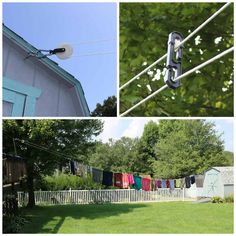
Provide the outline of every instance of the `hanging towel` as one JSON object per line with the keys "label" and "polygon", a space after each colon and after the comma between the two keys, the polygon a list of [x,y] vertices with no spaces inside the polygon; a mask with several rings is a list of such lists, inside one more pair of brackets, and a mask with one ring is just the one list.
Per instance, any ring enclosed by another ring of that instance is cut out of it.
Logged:
{"label": "hanging towel", "polygon": [[170,185],[170,189],[173,189],[171,190],[175,189],[175,180],[171,179],[172,180],[169,180]]}
{"label": "hanging towel", "polygon": [[139,176],[134,176],[134,182],[135,180],[134,187],[137,191],[138,190],[142,189],[142,178]]}
{"label": "hanging towel", "polygon": [[122,188],[122,181],[123,177],[122,173],[115,173],[114,176],[114,185],[117,187]]}
{"label": "hanging towel", "polygon": [[204,175],[195,175],[196,188],[197,187],[203,187],[204,177]]}
{"label": "hanging towel", "polygon": [[150,191],[151,189],[151,179],[147,178],[142,178],[142,190],[146,191]]}
{"label": "hanging towel", "polygon": [[156,188],[161,188],[162,186],[162,181],[160,180],[156,180]]}
{"label": "hanging towel", "polygon": [[175,187],[177,188],[181,188],[181,181],[182,183],[181,179],[176,179],[175,182]]}
{"label": "hanging towel", "polygon": [[161,187],[163,188],[167,188],[166,181],[167,180],[162,180],[161,183]]}
{"label": "hanging towel", "polygon": [[190,178],[191,180],[191,184],[192,186],[195,182],[195,176],[191,176]]}
{"label": "hanging towel", "polygon": [[112,186],[113,184],[113,172],[105,171],[103,171],[103,177],[102,184],[106,186]]}
{"label": "hanging towel", "polygon": [[81,177],[87,177],[87,166],[85,165],[76,163],[76,175],[80,176]]}
{"label": "hanging towel", "polygon": [[128,177],[129,185],[131,185],[135,183],[133,174],[128,174]]}
{"label": "hanging towel", "polygon": [[102,183],[103,173],[103,171],[95,168],[92,168],[92,177],[94,182],[98,183]]}
{"label": "hanging towel", "polygon": [[74,161],[70,161],[71,172],[74,176],[75,174],[75,165]]}
{"label": "hanging towel", "polygon": [[122,184],[122,188],[128,188],[129,187],[129,183],[128,174],[124,173],[123,175]]}
{"label": "hanging towel", "polygon": [[168,178],[166,181],[166,187],[169,188],[170,188],[170,182]]}
{"label": "hanging towel", "polygon": [[188,175],[186,178],[185,176],[185,184],[186,188],[190,188],[191,186],[191,179]]}

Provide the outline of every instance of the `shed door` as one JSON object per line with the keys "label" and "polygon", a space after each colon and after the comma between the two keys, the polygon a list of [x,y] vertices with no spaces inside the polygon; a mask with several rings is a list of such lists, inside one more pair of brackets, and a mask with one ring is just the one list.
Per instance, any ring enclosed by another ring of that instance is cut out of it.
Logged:
{"label": "shed door", "polygon": [[221,173],[217,172],[210,172],[212,173],[208,173],[207,179],[208,177],[207,190],[207,196],[210,197],[217,196],[221,196],[220,189],[219,174]]}

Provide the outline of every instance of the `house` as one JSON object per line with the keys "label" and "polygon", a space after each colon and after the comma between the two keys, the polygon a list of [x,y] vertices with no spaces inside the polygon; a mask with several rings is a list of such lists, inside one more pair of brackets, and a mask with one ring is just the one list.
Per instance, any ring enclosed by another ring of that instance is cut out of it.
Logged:
{"label": "house", "polygon": [[[40,51],[3,24],[3,116],[8,116],[20,117],[25,116],[30,117],[35,116],[39,117],[56,116],[78,116],[82,117],[91,115],[84,95],[84,94],[81,84],[76,78],[63,69],[56,63],[47,57],[42,57],[44,56]],[[28,56],[36,53],[39,57]]]}
{"label": "house", "polygon": [[196,184],[191,185],[190,189],[185,189],[185,196],[188,197],[192,198],[207,197],[211,197],[218,196],[223,198],[234,194],[234,182],[233,171],[233,167],[212,167],[204,173],[204,179],[203,186],[201,187],[197,187]]}

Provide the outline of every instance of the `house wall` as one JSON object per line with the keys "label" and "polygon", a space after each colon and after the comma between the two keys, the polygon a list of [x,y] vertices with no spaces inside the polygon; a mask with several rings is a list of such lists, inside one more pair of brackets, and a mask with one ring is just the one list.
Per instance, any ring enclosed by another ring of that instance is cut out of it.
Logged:
{"label": "house wall", "polygon": [[[74,87],[70,83],[66,81],[57,74],[49,69],[44,65],[40,63],[38,59],[32,57],[27,59],[24,59],[27,55],[25,51],[14,44],[8,39],[4,37],[3,40],[3,76],[10,80],[14,80],[22,83],[26,85],[34,87],[40,89],[42,92],[38,99],[36,101],[34,115],[37,116],[84,116],[81,103],[76,95],[76,91]],[[4,102],[3,105],[3,113],[6,117],[11,111],[11,104]]]}

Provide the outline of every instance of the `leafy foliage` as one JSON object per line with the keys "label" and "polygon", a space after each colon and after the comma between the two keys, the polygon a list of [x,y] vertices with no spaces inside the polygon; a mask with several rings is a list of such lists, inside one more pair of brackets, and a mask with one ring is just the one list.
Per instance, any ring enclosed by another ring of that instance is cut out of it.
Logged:
{"label": "leafy foliage", "polygon": [[174,126],[172,120],[162,120],[160,123],[160,134],[164,130],[168,130],[156,145],[156,152],[158,160],[153,163],[153,168],[156,176],[167,178],[176,178],[186,176],[193,174],[200,174],[212,166],[219,166],[224,165],[225,162],[222,157],[223,149],[223,143],[217,134],[212,123],[201,120],[178,120],[174,121]]}
{"label": "leafy foliage", "polygon": [[71,175],[61,174],[59,175],[47,176],[43,178],[43,183],[41,187],[43,189],[41,190],[50,191],[69,190],[70,188],[74,190],[84,190],[101,189],[102,187],[102,185],[94,182],[91,177],[83,178],[77,176]]}
{"label": "leafy foliage", "polygon": [[[79,159],[81,154],[83,157],[95,144],[94,137],[98,135],[102,131],[103,123],[99,120],[3,120],[3,144],[4,152],[9,153],[15,153],[13,142],[14,138],[16,141],[16,148],[17,154],[25,158],[26,159],[27,179],[27,189],[29,193],[29,202],[28,206],[34,206],[34,181],[35,179],[39,180],[42,176],[53,174],[54,170],[59,166],[65,164],[71,159]],[[43,147],[44,149],[35,147],[35,145],[39,145],[39,147]],[[25,140],[23,142],[18,140]]]}
{"label": "leafy foliage", "polygon": [[[120,84],[122,85],[153,62],[166,53],[168,34],[173,31],[180,31],[185,37],[207,19],[223,5],[223,3],[120,3]],[[219,60],[211,64],[197,72],[190,75],[181,82],[181,87],[176,90],[167,89],[135,109],[128,114],[131,116],[233,116],[233,54],[228,54]],[[183,73],[225,50],[233,45],[233,4],[226,9],[184,45]],[[120,109],[121,113],[146,97],[152,92],[147,87],[148,84],[154,92],[163,85],[164,66],[164,62],[150,70],[150,71],[121,91],[120,96]]]}
{"label": "leafy foliage", "polygon": [[96,108],[91,114],[91,116],[100,117],[113,117],[117,116],[117,100],[115,96],[110,96],[112,97],[108,97],[105,101],[104,99],[102,106],[99,102],[96,106]]}

